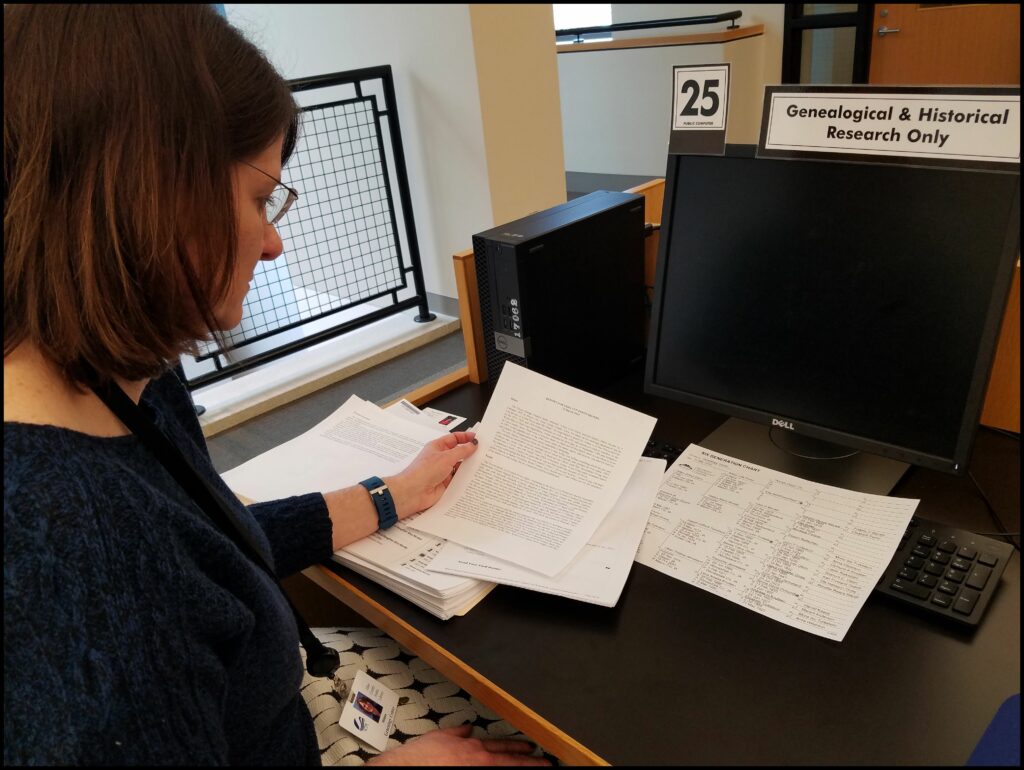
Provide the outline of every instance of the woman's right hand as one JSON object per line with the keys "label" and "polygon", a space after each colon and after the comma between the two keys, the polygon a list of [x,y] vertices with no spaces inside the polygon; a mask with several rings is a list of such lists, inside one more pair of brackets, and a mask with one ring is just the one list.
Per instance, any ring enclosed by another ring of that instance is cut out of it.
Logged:
{"label": "woman's right hand", "polygon": [[524,765],[547,766],[551,763],[544,758],[531,756],[534,746],[524,741],[505,739],[471,739],[472,725],[466,724],[460,726],[436,730],[413,739],[401,746],[390,749],[371,759],[366,763],[372,765],[412,766],[493,765]]}

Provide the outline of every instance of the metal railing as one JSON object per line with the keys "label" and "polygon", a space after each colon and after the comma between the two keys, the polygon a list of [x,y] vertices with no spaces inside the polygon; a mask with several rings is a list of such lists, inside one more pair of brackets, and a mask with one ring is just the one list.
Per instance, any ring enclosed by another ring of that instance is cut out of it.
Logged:
{"label": "metal railing", "polygon": [[625,22],[608,25],[555,30],[556,40],[561,37],[576,36],[574,43],[587,42],[582,39],[582,35],[589,34],[604,34],[621,31],[628,31],[668,27],[689,26],[729,21],[730,25],[726,29],[734,29],[739,26],[734,22],[742,16],[742,12],[738,10],[719,14],[688,17],[664,20]]}
{"label": "metal railing", "polygon": [[[200,356],[183,358],[187,386],[192,390],[253,368],[405,310],[417,308],[416,322],[432,321],[424,284],[391,69],[388,65],[289,81],[294,93],[307,93],[324,101],[302,107],[301,123],[295,151],[281,175],[286,184],[299,190],[300,200],[277,226],[286,251],[274,262],[261,262],[245,302],[242,323],[216,340],[205,344]],[[385,307],[368,306],[361,312],[342,313],[382,300],[390,300]]]}

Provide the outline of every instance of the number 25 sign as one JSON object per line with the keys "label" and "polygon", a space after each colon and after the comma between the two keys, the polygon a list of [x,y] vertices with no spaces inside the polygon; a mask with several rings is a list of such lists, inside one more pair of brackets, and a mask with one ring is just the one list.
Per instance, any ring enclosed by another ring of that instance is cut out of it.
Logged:
{"label": "number 25 sign", "polygon": [[725,131],[729,86],[729,64],[714,65],[682,66],[673,68],[674,91],[672,130],[712,130]]}

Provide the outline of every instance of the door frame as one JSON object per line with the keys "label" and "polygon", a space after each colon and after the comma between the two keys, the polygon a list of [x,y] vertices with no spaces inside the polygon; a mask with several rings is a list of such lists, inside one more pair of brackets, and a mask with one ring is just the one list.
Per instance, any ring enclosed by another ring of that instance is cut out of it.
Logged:
{"label": "door frame", "polygon": [[855,27],[854,54],[852,84],[868,84],[871,45],[873,30],[874,4],[858,4],[858,11],[827,14],[804,14],[802,3],[785,3],[784,8],[783,46],[781,83],[786,84],[799,84],[800,79],[803,31],[810,29],[821,29]]}

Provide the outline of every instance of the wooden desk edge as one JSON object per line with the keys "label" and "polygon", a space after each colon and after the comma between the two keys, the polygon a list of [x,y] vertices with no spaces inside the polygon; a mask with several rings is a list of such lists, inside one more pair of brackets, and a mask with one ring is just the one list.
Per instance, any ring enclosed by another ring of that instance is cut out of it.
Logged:
{"label": "wooden desk edge", "polygon": [[414,405],[419,406],[427,403],[433,399],[470,381],[469,369],[465,366],[426,384],[408,393],[402,397],[386,404],[384,408],[393,405],[404,398]]}
{"label": "wooden desk edge", "polygon": [[579,765],[609,765],[606,761],[563,732],[453,655],[325,566],[315,565],[302,571],[308,578],[419,656],[438,671],[480,700],[483,704],[526,734],[546,750],[568,764]]}

